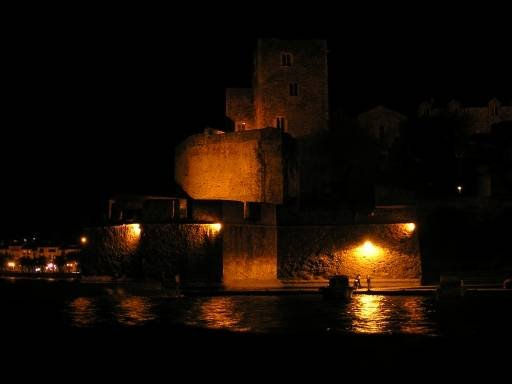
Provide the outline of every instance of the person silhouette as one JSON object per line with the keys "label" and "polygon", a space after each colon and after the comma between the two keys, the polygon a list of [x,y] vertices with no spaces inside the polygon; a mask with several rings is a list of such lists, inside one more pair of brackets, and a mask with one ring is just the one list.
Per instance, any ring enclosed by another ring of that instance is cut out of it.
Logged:
{"label": "person silhouette", "polygon": [[181,275],[177,274],[175,276],[175,283],[176,293],[175,291],[176,297],[179,297],[181,294],[180,289],[180,285],[181,281],[180,276]]}
{"label": "person silhouette", "polygon": [[358,274],[355,279],[354,282],[354,287],[355,289],[359,289],[361,288],[360,275]]}

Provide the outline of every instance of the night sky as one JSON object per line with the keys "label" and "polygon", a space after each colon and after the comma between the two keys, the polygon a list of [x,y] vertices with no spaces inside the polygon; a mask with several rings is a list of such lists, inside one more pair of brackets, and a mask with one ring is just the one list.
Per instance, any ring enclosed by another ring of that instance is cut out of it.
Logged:
{"label": "night sky", "polygon": [[[379,103],[406,113],[415,109],[420,101],[432,97],[444,102],[456,97],[466,102],[485,104],[493,95],[510,101],[510,64],[507,59],[510,42],[494,12],[493,27],[484,26],[478,19],[467,19],[462,14],[420,21],[417,14],[406,16],[361,10],[355,13],[341,12],[324,20],[322,10],[286,17],[292,24],[274,23],[270,17],[247,19],[213,17],[205,23],[207,11],[200,17],[180,14],[177,10],[169,13],[109,10],[82,12],[75,10],[65,18],[46,8],[42,15],[36,10],[16,12],[6,26],[4,35],[2,88],[3,93],[1,166],[0,239],[30,231],[49,233],[72,233],[91,222],[102,208],[101,202],[111,193],[124,192],[163,193],[172,190],[173,146],[189,134],[199,132],[206,126],[223,128],[224,124],[224,87],[250,86],[253,48],[257,37],[327,38],[330,51],[331,105],[354,114]],[[488,18],[483,12],[476,17]]]}

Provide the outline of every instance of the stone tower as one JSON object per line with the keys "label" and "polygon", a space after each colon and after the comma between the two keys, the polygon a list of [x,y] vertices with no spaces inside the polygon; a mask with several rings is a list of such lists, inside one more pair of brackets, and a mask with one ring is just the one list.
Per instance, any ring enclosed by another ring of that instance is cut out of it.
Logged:
{"label": "stone tower", "polygon": [[325,40],[296,40],[258,39],[255,55],[255,67],[252,89],[231,88],[226,90],[226,114],[234,123],[236,131],[271,127],[280,129],[297,138],[305,137],[328,129],[328,90],[327,67],[327,45]]}

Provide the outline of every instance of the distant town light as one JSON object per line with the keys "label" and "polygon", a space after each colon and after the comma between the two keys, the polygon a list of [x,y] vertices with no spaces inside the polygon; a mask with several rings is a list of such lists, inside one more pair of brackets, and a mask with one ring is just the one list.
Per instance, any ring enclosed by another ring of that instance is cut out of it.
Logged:
{"label": "distant town light", "polygon": [[41,268],[40,267],[36,267],[35,270],[36,272],[40,272],[41,270]]}
{"label": "distant town light", "polygon": [[55,272],[56,270],[56,266],[55,264],[50,262],[46,266],[46,271],[51,271]]}
{"label": "distant town light", "polygon": [[87,237],[83,236],[80,238],[80,242],[83,244],[86,244],[88,240]]}
{"label": "distant town light", "polygon": [[461,194],[462,192],[463,187],[460,185],[458,185],[457,188],[458,193]]}
{"label": "distant town light", "polygon": [[16,266],[15,262],[11,262],[13,261],[9,262],[8,261],[7,266],[10,268],[14,268]]}
{"label": "distant town light", "polygon": [[405,223],[405,228],[408,232],[412,232],[414,231],[416,227],[415,223],[407,223],[406,225]]}

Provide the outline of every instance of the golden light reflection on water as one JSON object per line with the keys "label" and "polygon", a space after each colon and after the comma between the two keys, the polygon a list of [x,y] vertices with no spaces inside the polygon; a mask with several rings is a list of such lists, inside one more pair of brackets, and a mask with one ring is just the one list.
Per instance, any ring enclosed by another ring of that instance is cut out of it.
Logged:
{"label": "golden light reflection on water", "polygon": [[389,322],[389,318],[387,313],[384,309],[382,304],[385,296],[373,295],[366,295],[362,294],[360,295],[355,295],[353,299],[353,315],[352,330],[358,333],[382,333],[386,331],[387,325]]}
{"label": "golden light reflection on water", "polygon": [[318,297],[214,297],[189,300],[156,300],[149,297],[126,295],[123,291],[105,296],[76,298],[67,305],[72,327],[87,327],[112,323],[127,326],[143,326],[155,320],[161,320],[184,324],[197,328],[225,330],[237,332],[298,332],[323,328],[326,323],[330,328],[352,333],[376,334],[380,333],[405,334],[438,334],[437,326],[432,322],[435,309],[428,299],[423,297],[405,297],[359,294],[354,295],[353,300],[345,305],[327,302]]}
{"label": "golden light reflection on water", "polygon": [[416,297],[395,297],[376,295],[359,294],[355,295],[351,304],[352,326],[352,331],[358,333],[392,333],[425,334],[433,332],[431,321],[428,317],[427,308],[423,299]]}
{"label": "golden light reflection on water", "polygon": [[117,319],[120,324],[131,326],[137,325],[141,325],[156,318],[156,314],[154,312],[149,298],[137,296],[129,296],[120,299],[119,306],[119,311]]}
{"label": "golden light reflection on water", "polygon": [[237,310],[236,305],[233,299],[229,297],[215,297],[200,303],[200,308],[199,319],[206,327],[216,329],[228,329],[234,331],[249,331],[250,329],[241,325],[242,316],[242,312]]}
{"label": "golden light reflection on water", "polygon": [[404,299],[403,306],[405,321],[400,323],[400,331],[404,333],[420,334],[427,333],[430,329],[429,321],[426,310],[421,304],[421,302],[415,298],[411,297],[405,297]]}
{"label": "golden light reflection on water", "polygon": [[71,321],[74,326],[80,327],[84,327],[94,325],[97,319],[96,314],[97,309],[90,298],[84,297],[80,297],[73,300],[69,305],[70,307]]}

